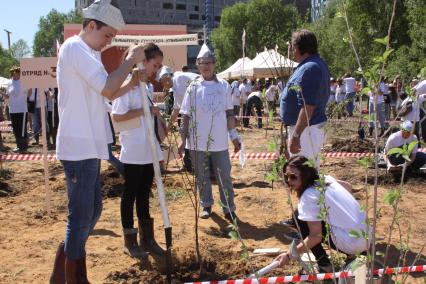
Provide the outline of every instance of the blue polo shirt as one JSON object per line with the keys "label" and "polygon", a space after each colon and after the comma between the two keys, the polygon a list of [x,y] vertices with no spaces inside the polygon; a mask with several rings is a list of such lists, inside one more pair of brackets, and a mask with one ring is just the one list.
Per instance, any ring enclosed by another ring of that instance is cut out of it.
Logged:
{"label": "blue polo shirt", "polygon": [[330,93],[330,76],[327,64],[320,58],[318,54],[314,54],[307,58],[298,65],[280,96],[280,115],[282,120],[285,125],[295,125],[297,121],[300,110],[305,103],[308,105],[315,105],[316,107],[311,117],[309,124],[312,125],[318,124],[326,121],[326,106]]}

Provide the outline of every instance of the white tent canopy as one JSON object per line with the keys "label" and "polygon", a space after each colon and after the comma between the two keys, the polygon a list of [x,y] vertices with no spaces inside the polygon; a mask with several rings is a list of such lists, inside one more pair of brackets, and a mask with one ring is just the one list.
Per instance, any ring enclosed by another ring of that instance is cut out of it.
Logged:
{"label": "white tent canopy", "polygon": [[[251,62],[251,59],[247,57],[245,57],[239,59],[227,69],[217,74],[218,77],[223,79],[227,79],[240,78],[241,74],[241,73],[245,67],[246,66]],[[231,78],[231,74],[234,74],[233,78],[232,76]]]}
{"label": "white tent canopy", "polygon": [[[279,53],[273,49],[270,50],[266,50],[260,53],[248,64],[244,66],[243,77],[267,78],[276,77],[280,77],[289,76],[294,68],[299,64],[283,56]],[[231,77],[234,78],[236,74],[231,71]]]}
{"label": "white tent canopy", "polygon": [[8,85],[10,81],[11,80],[0,76],[0,87],[2,88],[6,88]]}

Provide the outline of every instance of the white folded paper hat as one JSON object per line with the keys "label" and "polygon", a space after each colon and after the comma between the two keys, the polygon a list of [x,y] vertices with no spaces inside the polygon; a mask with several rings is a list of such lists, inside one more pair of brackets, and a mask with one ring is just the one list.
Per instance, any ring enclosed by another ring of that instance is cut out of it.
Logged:
{"label": "white folded paper hat", "polygon": [[113,28],[117,30],[123,29],[125,25],[120,9],[117,8],[110,4],[112,0],[97,0],[86,8],[82,10],[83,18],[88,19],[92,19],[100,21]]}
{"label": "white folded paper hat", "polygon": [[205,44],[203,44],[197,57],[197,59],[204,58],[215,58],[214,54],[209,47]]}

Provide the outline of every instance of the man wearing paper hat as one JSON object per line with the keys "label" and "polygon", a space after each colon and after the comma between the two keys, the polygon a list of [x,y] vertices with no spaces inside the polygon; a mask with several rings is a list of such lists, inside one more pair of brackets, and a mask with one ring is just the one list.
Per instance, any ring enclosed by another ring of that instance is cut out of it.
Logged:
{"label": "man wearing paper hat", "polygon": [[[197,187],[200,193],[202,210],[200,217],[205,219],[209,218],[212,211],[213,200],[209,169],[212,165],[216,178],[219,182],[220,200],[226,206],[222,208],[226,219],[231,222],[236,218],[235,211],[234,194],[231,176],[231,166],[228,149],[228,135],[234,146],[234,152],[238,152],[241,146],[238,134],[235,128],[235,121],[230,85],[224,80],[216,77],[214,72],[215,64],[215,56],[208,46],[204,44],[197,57],[197,66],[201,75],[190,84],[186,92],[180,109],[183,119],[180,130],[182,142],[179,146],[179,152],[182,156],[184,148],[189,149],[195,172]],[[196,127],[188,127],[192,124]]]}
{"label": "man wearing paper hat", "polygon": [[[417,136],[413,134],[414,124],[410,121],[406,120],[401,123],[400,127],[400,131],[393,133],[388,139],[385,146],[385,159],[387,163],[388,169],[394,176],[396,178],[400,177],[404,164],[407,168],[407,173],[417,172],[426,162],[426,153],[418,151],[418,141]],[[402,149],[405,147],[412,150],[410,154],[409,160],[406,160],[401,154],[399,150],[393,150],[396,149]]]}
{"label": "man wearing paper hat", "polygon": [[[55,283],[88,283],[86,269],[86,254],[85,245],[91,231],[94,227],[101,214],[102,206],[102,197],[100,189],[100,159],[109,160],[106,127],[109,123],[105,116],[104,103],[105,98],[112,100],[128,92],[132,87],[129,82],[123,83],[135,64],[144,61],[144,46],[131,46],[125,61],[111,74],[107,73],[101,61],[101,50],[110,43],[112,39],[125,24],[121,13],[116,4],[110,0],[99,0],[83,10],[83,25],[80,33],[66,40],[61,47],[58,57],[57,74],[59,92],[58,103],[60,120],[58,128],[56,155],[63,165],[66,178],[68,201],[68,219],[64,244],[59,245],[50,282]],[[140,74],[134,70],[133,76],[140,78]]]}

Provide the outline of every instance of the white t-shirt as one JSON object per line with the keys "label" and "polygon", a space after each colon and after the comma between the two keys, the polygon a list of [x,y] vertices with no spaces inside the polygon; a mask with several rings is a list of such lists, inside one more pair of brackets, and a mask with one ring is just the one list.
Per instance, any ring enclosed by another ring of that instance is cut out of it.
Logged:
{"label": "white t-shirt", "polygon": [[345,87],[343,85],[339,86],[339,84],[336,88],[336,92],[335,97],[336,102],[339,103],[343,101],[344,101],[346,92],[345,89]]}
{"label": "white t-shirt", "polygon": [[[402,131],[397,131],[389,136],[385,146],[385,150],[386,154],[390,150],[394,148],[399,148],[403,146],[403,145],[407,145],[407,146],[413,141],[418,141],[416,135],[410,135],[409,139],[404,139],[402,136]],[[418,145],[417,143],[412,152],[412,154],[416,154],[418,150]]]}
{"label": "white t-shirt", "polygon": [[[408,120],[414,122],[418,122],[420,119],[420,108],[426,100],[426,94],[422,94],[421,96],[420,94],[417,101],[412,103],[412,111],[405,116],[404,116],[400,119],[403,121]],[[401,107],[402,106],[410,101],[414,101],[410,98],[412,97],[408,97],[401,103]],[[417,104],[419,104],[419,110],[417,110]]]}
{"label": "white t-shirt", "polygon": [[231,91],[232,101],[234,106],[239,106],[240,104],[240,95],[239,86],[239,82],[235,80],[235,81],[232,82],[230,86],[231,87]]}
{"label": "white t-shirt", "polygon": [[[349,254],[356,254],[365,251],[368,247],[365,239],[361,238],[356,238],[349,236],[349,231],[354,230],[359,232],[367,229],[365,224],[366,214],[360,210],[360,206],[356,199],[341,185],[331,176],[325,176],[325,180],[327,184],[325,195],[325,205],[328,210],[328,218],[327,222],[331,228],[331,235],[334,243],[339,250]],[[319,201],[320,193],[315,187],[310,187],[303,192],[298,205],[299,219],[305,221],[322,221],[319,217],[320,211]]]}
{"label": "white t-shirt", "polygon": [[174,94],[173,92],[174,101],[173,108],[176,109],[180,109],[182,104],[183,99],[186,91],[191,81],[200,75],[193,73],[189,72],[175,71],[172,78],[173,84],[173,88]]}
{"label": "white t-shirt", "polygon": [[223,151],[228,149],[228,140],[227,127],[226,110],[232,110],[233,106],[231,96],[231,89],[228,83],[224,79],[217,78],[217,80],[207,81],[199,78],[186,93],[182,105],[180,112],[181,114],[190,116],[189,129],[189,136],[186,143],[186,148],[193,150],[214,152]]}
{"label": "white t-shirt", "polygon": [[78,36],[73,36],[65,41],[61,47],[58,58],[57,73],[59,93],[58,99],[59,117],[59,123],[56,152],[58,159],[75,161],[94,158],[101,159],[108,159],[107,139],[107,135],[106,131],[104,97],[101,96],[101,92],[105,86],[108,75],[100,59],[100,53],[92,49]]}
{"label": "white t-shirt", "polygon": [[370,91],[366,94],[369,96],[371,104],[372,103],[373,103],[376,98],[377,100],[377,104],[380,104],[384,102],[384,96],[381,94],[377,94],[375,97],[374,94],[372,91]]}
{"label": "white t-shirt", "polygon": [[[33,101],[36,99],[37,99],[36,104],[36,108],[41,108],[42,99],[42,95],[46,96],[45,97],[45,106],[46,104],[48,99],[48,95],[44,92],[46,92],[49,90],[43,91],[38,88],[32,88],[31,93],[31,94],[29,97],[29,101],[35,102]],[[36,89],[37,91],[37,98],[36,95]]]}
{"label": "white t-shirt", "polygon": [[[129,164],[137,164],[141,165],[146,164],[152,164],[153,160],[151,152],[150,143],[148,133],[148,129],[146,125],[147,121],[145,116],[140,116],[141,127],[134,129],[120,132],[119,139],[120,137],[121,150],[119,158],[121,162]],[[140,87],[137,87],[126,94],[113,101],[112,110],[112,114],[126,114],[129,110],[142,108],[142,101]],[[156,138],[154,136],[156,144],[158,159],[163,161],[163,155],[159,144]],[[151,120],[152,126],[155,123]]]}
{"label": "white t-shirt", "polygon": [[355,92],[355,86],[356,82],[354,78],[350,77],[343,79],[346,93],[351,93]]}
{"label": "white t-shirt", "polygon": [[424,80],[420,82],[413,88],[416,90],[416,94],[423,95],[421,94],[426,94],[426,80]]}
{"label": "white t-shirt", "polygon": [[11,80],[6,90],[6,94],[9,98],[9,112],[12,113],[23,113],[27,112],[27,90],[24,89],[20,81],[21,80]]}
{"label": "white t-shirt", "polygon": [[254,96],[255,96],[261,99],[262,97],[262,93],[260,91],[256,91],[251,93],[250,94],[248,97],[248,99]]}
{"label": "white t-shirt", "polygon": [[267,100],[267,101],[272,102],[276,101],[275,100],[275,96],[277,87],[275,85],[271,85],[266,91],[265,93]]}
{"label": "white t-shirt", "polygon": [[380,91],[384,94],[389,94],[390,90],[389,92],[389,85],[387,83],[383,82],[381,82],[380,85]]}
{"label": "white t-shirt", "polygon": [[246,83],[247,84],[241,84],[239,87],[240,94],[242,103],[245,104],[247,102],[248,96],[251,92],[251,88],[250,84]]}

